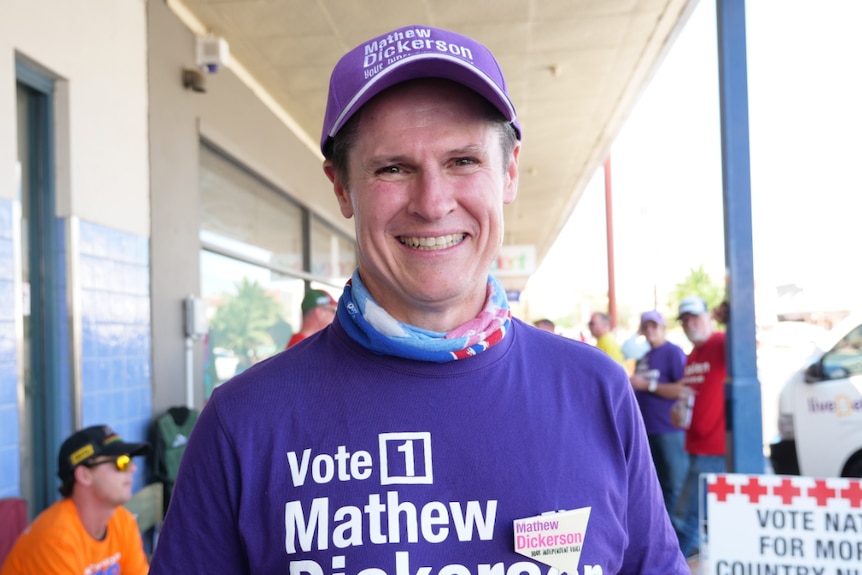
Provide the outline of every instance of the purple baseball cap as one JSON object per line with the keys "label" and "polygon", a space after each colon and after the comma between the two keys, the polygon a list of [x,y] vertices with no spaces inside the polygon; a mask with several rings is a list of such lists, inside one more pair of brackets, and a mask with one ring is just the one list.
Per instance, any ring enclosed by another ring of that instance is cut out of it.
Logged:
{"label": "purple baseball cap", "polygon": [[640,324],[641,330],[647,322],[651,321],[655,323],[660,326],[665,326],[665,322],[662,315],[658,311],[654,310],[649,310],[651,311],[644,312],[641,316]]}
{"label": "purple baseball cap", "polygon": [[358,46],[343,56],[336,65],[331,75],[329,93],[321,140],[321,149],[325,155],[328,142],[363,105],[382,91],[399,83],[418,78],[439,78],[453,81],[473,90],[490,102],[512,124],[520,140],[521,132],[515,108],[508,95],[504,77],[497,61],[486,47],[473,39],[453,32],[428,26],[413,25],[397,29],[374,38]]}

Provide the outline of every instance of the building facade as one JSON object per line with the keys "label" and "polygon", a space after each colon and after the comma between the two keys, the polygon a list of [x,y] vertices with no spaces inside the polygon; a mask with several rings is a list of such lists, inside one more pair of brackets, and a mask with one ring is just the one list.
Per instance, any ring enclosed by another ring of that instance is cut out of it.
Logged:
{"label": "building facade", "polygon": [[[227,68],[203,73],[196,64],[196,33],[161,0],[9,0],[0,5],[0,122],[0,497],[24,496],[33,516],[57,498],[56,457],[61,441],[77,428],[107,422],[128,440],[143,440],[153,419],[174,405],[202,407],[214,387],[252,363],[279,351],[299,324],[299,302],[308,286],[323,288],[336,296],[356,264],[352,224],[340,216],[314,140],[297,129],[248,78]],[[183,70],[194,70],[205,84],[203,92],[183,81]],[[136,489],[146,481],[145,469],[137,471]]]}

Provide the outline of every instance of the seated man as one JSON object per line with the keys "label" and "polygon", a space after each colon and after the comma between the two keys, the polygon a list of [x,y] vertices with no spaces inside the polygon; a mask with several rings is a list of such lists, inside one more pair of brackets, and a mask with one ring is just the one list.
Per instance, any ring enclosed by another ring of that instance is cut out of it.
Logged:
{"label": "seated man", "polygon": [[59,490],[63,497],[40,514],[17,541],[3,565],[0,575],[11,575],[43,573],[121,573],[125,575],[145,575],[149,569],[135,518],[122,506],[132,498],[132,479],[136,466],[131,457],[148,453],[151,446],[147,443],[125,443],[109,426],[101,425],[80,430],[65,440],[60,450],[58,475],[63,483]]}

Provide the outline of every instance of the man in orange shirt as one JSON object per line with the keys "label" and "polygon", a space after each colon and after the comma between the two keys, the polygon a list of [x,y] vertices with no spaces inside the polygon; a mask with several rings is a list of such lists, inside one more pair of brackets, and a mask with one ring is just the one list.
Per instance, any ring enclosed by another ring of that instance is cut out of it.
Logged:
{"label": "man in orange shirt", "polygon": [[42,573],[146,575],[149,567],[135,517],[122,506],[132,498],[132,479],[136,466],[131,457],[149,453],[150,445],[146,443],[126,443],[106,424],[80,430],[65,440],[60,449],[58,474],[62,482],[60,492],[64,497],[41,513],[20,537],[5,560],[0,575],[18,575]]}

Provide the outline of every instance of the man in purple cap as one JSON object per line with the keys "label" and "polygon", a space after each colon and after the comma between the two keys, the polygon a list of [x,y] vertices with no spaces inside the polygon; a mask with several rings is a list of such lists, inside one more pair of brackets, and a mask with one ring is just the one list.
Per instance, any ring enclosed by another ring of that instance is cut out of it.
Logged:
{"label": "man in purple cap", "polygon": [[375,575],[531,573],[688,573],[663,504],[640,415],[624,370],[596,348],[539,330],[512,318],[502,284],[488,273],[503,240],[503,205],[516,199],[521,131],[499,67],[489,50],[469,37],[426,26],[408,26],[367,41],[344,56],[333,71],[321,142],[325,169],[344,217],[354,218],[359,266],[341,295],[335,321],[311,339],[253,367],[217,389],[202,413],[185,452],[151,573],[289,573],[293,575]]}
{"label": "man in purple cap", "polygon": [[678,397],[686,361],[686,354],[680,347],[666,339],[664,319],[658,311],[653,310],[642,313],[639,330],[651,348],[636,364],[635,372],[630,379],[643,417],[652,455],[668,512],[672,513],[688,468],[688,456],[684,448],[685,431],[672,424],[670,417],[671,408]]}

